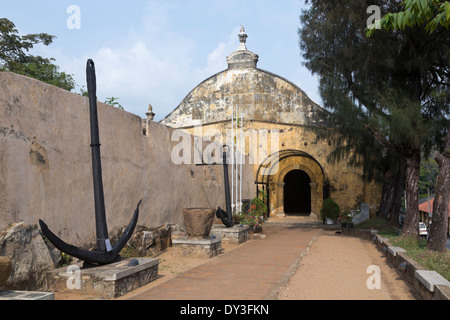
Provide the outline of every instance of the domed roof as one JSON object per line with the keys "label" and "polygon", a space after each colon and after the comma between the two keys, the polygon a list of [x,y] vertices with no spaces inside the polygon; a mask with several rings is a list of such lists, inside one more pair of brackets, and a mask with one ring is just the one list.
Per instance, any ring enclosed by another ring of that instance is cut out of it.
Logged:
{"label": "domed roof", "polygon": [[316,114],[326,112],[315,103],[299,88],[289,81],[275,74],[257,68],[258,55],[247,50],[245,43],[247,38],[243,26],[239,35],[240,43],[239,49],[227,57],[228,69],[218,73],[205,80],[192,90],[183,100],[178,107],[160,122],[171,127],[180,128],[194,126],[200,123],[205,124],[214,123],[231,120],[233,107],[238,105],[244,120],[251,120],[267,122],[302,125],[323,125],[323,121]]}

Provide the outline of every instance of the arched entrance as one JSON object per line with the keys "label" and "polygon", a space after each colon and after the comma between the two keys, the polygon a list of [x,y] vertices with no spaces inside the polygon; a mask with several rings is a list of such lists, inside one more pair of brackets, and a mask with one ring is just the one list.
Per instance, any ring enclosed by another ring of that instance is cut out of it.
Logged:
{"label": "arched entrance", "polygon": [[283,192],[284,206],[284,212],[287,214],[297,214],[310,215],[311,211],[311,179],[305,171],[301,170],[291,170],[284,178],[284,188]]}
{"label": "arched entrance", "polygon": [[[295,173],[289,174],[293,171],[300,171],[306,174],[309,179],[309,199],[306,194],[301,202],[310,205],[302,207],[291,207],[290,211],[298,211],[307,214],[308,208],[310,216],[318,218],[323,199],[329,197],[329,184],[326,172],[320,163],[314,157],[303,151],[290,149],[286,149],[272,154],[265,159],[260,165],[257,170],[255,184],[258,185],[257,190],[262,185],[266,192],[269,215],[286,216],[285,203],[284,199],[286,195],[292,198],[297,198],[297,203],[300,196],[294,191],[297,189],[307,190],[307,179],[304,174],[298,173],[297,177],[303,182],[298,183],[297,187],[285,187],[287,181],[288,185],[291,179],[295,182]],[[298,176],[303,174],[303,180]],[[285,177],[292,174],[292,178]],[[290,189],[294,194],[289,193]],[[308,193],[302,192],[302,195]],[[289,198],[287,203],[289,206]]]}

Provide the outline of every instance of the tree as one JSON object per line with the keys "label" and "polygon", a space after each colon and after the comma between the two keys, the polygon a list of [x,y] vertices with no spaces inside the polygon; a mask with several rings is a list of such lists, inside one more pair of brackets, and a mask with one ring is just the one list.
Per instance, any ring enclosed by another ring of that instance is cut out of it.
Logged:
{"label": "tree", "polygon": [[[346,114],[357,113],[357,125],[363,125],[378,143],[384,148],[387,158],[398,160],[398,168],[404,168],[406,178],[407,206],[408,210],[403,228],[403,234],[417,234],[419,214],[418,207],[418,187],[421,153],[428,154],[433,146],[442,146],[442,138],[445,134],[444,128],[448,123],[450,94],[448,88],[448,60],[449,48],[445,44],[450,42],[450,34],[444,31],[436,42],[436,36],[420,29],[398,32],[379,31],[368,39],[365,34],[367,16],[363,14],[369,6],[375,4],[390,12],[398,12],[397,2],[385,0],[371,1],[351,0],[343,2],[337,2],[329,0],[310,0],[311,7],[303,12],[301,18],[304,26],[299,30],[301,48],[308,68],[320,77],[321,92],[332,91],[334,94],[324,101],[326,107],[344,119]],[[392,178],[401,175],[391,174]],[[341,103],[346,100],[346,107]]]}
{"label": "tree", "polygon": [[364,112],[356,112],[354,108],[354,104],[348,95],[342,95],[343,91],[336,82],[330,84],[324,79],[323,84],[320,88],[320,93],[325,105],[339,105],[339,111],[332,114],[332,116],[326,116],[326,122],[328,127],[334,128],[334,130],[329,130],[318,127],[309,128],[314,131],[319,139],[332,142],[334,148],[326,160],[332,163],[347,161],[349,166],[356,167],[361,167],[363,171],[363,175],[369,182],[374,180],[383,184],[380,204],[377,215],[386,219],[389,225],[397,226],[399,221],[398,216],[400,211],[402,198],[404,189],[405,173],[404,166],[382,146],[376,141],[371,133],[364,124],[368,121],[367,116]]}
{"label": "tree", "polygon": [[59,67],[52,63],[53,58],[49,59],[28,54],[29,50],[35,45],[41,43],[47,46],[51,44],[56,37],[45,33],[31,34],[20,36],[13,22],[5,18],[0,18],[0,71],[8,71],[32,77],[44,82],[70,91],[75,88],[75,82],[71,75],[59,71]]}
{"label": "tree", "polygon": [[450,127],[449,127],[446,139],[446,146],[442,152],[436,152],[434,157],[440,167],[435,189],[435,196],[433,206],[433,211],[432,224],[431,224],[429,240],[427,246],[428,249],[440,252],[446,252],[446,238],[448,227],[448,220],[450,189]]}
{"label": "tree", "polygon": [[[380,27],[386,30],[405,31],[415,32],[419,29],[422,34],[424,30],[430,34],[434,34],[436,37],[429,40],[443,46],[446,55],[443,58],[443,65],[439,68],[430,65],[429,69],[435,82],[442,84],[448,90],[450,85],[449,76],[449,50],[448,46],[449,40],[448,33],[448,28],[450,25],[450,2],[439,0],[406,0],[401,3],[401,11],[396,13],[388,13],[380,20]],[[447,136],[443,139],[445,146],[435,153],[434,157],[439,166],[439,173],[436,181],[435,194],[435,199],[433,207],[433,216],[430,231],[430,235],[427,247],[431,250],[442,252],[446,251],[446,237],[448,226],[448,206],[450,194],[450,125],[447,116]],[[369,36],[373,34],[376,29],[371,28],[366,32]]]}
{"label": "tree", "polygon": [[419,179],[419,194],[422,195],[428,194],[426,195],[434,194],[435,190],[435,186],[437,178],[439,171],[439,167],[437,163],[434,159],[424,159],[421,161],[421,165]]}

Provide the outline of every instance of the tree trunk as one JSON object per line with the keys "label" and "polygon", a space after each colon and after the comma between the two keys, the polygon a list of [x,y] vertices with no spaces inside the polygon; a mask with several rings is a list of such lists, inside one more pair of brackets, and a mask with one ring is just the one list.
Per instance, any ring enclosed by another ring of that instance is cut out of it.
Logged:
{"label": "tree trunk", "polygon": [[407,205],[405,220],[402,231],[402,235],[414,235],[418,236],[419,215],[418,200],[418,189],[420,165],[420,149],[416,149],[412,151],[412,152],[410,157],[406,158],[406,207]]}
{"label": "tree trunk", "polygon": [[385,175],[382,192],[382,196],[379,209],[377,215],[387,220],[387,224],[393,226],[398,226],[398,217],[401,206],[401,202],[404,189],[405,174],[403,166],[393,170],[391,167]]}
{"label": "tree trunk", "polygon": [[448,217],[449,208],[448,208],[450,193],[450,127],[447,136],[446,146],[443,153],[435,153],[435,159],[438,163],[440,168],[436,183],[435,196],[434,198],[432,224],[431,222],[429,241],[427,247],[430,250],[442,252],[446,252],[446,244],[448,228],[448,223],[449,215]]}

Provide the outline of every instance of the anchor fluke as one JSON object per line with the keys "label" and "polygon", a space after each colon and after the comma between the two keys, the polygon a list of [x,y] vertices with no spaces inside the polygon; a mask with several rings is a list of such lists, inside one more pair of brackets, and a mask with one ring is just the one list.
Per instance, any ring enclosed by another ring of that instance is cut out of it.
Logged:
{"label": "anchor fluke", "polygon": [[78,248],[65,242],[58,237],[50,230],[45,222],[40,219],[39,220],[40,227],[42,232],[53,245],[59,250],[69,255],[90,263],[101,264],[107,264],[111,263],[116,259],[123,248],[131,237],[137,224],[139,213],[139,207],[142,200],[141,200],[138,205],[130,222],[119,241],[114,246],[111,251],[91,251]]}

